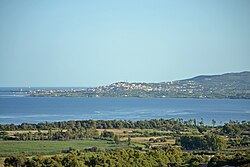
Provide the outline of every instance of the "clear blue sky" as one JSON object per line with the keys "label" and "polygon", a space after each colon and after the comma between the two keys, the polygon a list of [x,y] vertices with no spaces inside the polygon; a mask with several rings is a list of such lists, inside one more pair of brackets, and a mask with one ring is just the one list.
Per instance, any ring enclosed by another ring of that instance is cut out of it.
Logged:
{"label": "clear blue sky", "polygon": [[250,0],[244,0],[113,0],[71,0],[0,0],[0,86],[93,86],[109,84],[118,81],[141,82],[155,82],[177,80],[191,77],[201,74],[219,74],[227,72],[237,72],[250,70]]}

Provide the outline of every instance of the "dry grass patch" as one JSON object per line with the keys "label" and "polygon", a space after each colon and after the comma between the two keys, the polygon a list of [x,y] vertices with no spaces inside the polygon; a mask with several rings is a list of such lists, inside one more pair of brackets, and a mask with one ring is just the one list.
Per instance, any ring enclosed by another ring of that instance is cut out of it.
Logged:
{"label": "dry grass patch", "polygon": [[[170,136],[153,136],[155,137],[151,136],[153,137],[131,137],[131,141],[133,142],[142,143],[149,142],[150,139],[156,139],[161,138],[168,137]],[[170,144],[174,144],[175,142],[175,140],[173,139],[167,139],[167,143]],[[120,138],[121,141],[125,141],[128,140],[128,137],[124,137]]]}
{"label": "dry grass patch", "polygon": [[151,143],[151,144],[153,147],[160,146],[168,144],[172,145],[175,144],[176,140],[175,142],[175,139],[167,139],[167,141],[165,142],[161,142]]}
{"label": "dry grass patch", "polygon": [[111,132],[112,132],[117,135],[120,135],[128,133],[134,133],[132,132],[136,129],[121,128],[123,129],[97,129],[98,133],[100,134],[105,130]]}

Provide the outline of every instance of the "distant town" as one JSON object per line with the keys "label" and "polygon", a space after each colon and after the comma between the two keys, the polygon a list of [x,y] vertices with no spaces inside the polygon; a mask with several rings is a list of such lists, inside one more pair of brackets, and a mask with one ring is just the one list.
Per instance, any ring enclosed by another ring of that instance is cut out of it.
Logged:
{"label": "distant town", "polygon": [[243,99],[250,99],[250,72],[242,72],[240,73],[228,73],[220,75],[207,75],[199,76],[189,79],[175,81],[155,83],[137,83],[121,82],[113,83],[109,85],[90,88],[33,88],[13,90],[3,90],[6,91],[11,91],[16,93],[16,95],[27,95],[35,97],[96,97],[94,98],[103,97],[128,97],[151,98],[220,98]]}
{"label": "distant town", "polygon": [[108,85],[91,88],[71,89],[32,89],[28,91],[29,96],[34,96],[69,97],[133,97],[148,98],[152,97],[161,98],[236,98],[243,99],[241,98],[250,99],[250,72],[242,72],[240,73],[230,73],[219,75],[198,76],[190,79],[175,81],[155,83],[139,83],[119,82]]}

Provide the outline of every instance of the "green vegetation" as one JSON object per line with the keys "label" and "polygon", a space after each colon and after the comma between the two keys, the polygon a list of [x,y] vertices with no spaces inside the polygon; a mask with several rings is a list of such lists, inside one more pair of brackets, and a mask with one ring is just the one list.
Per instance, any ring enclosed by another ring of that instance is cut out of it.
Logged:
{"label": "green vegetation", "polygon": [[13,153],[20,153],[22,152],[29,155],[34,154],[46,154],[61,153],[62,151],[66,151],[70,149],[77,149],[83,151],[87,151],[92,149],[93,152],[95,148],[96,149],[95,151],[102,150],[110,150],[120,148],[125,148],[129,147],[125,144],[126,143],[118,145],[113,142],[105,140],[90,139],[86,139],[82,140],[78,140],[60,141],[0,141],[0,156],[9,155]]}
{"label": "green vegetation", "polygon": [[193,167],[198,166],[202,164],[208,163],[208,167],[219,167],[224,165],[228,165],[247,166],[250,164],[250,158],[249,154],[245,154],[230,156],[226,156],[218,154],[210,159],[208,155],[195,155],[187,152],[183,152],[177,147],[166,147],[143,152],[133,149],[122,150],[102,153],[91,153],[83,154],[78,151],[72,151],[66,155],[45,156],[41,156],[27,157],[23,154],[11,156],[4,160],[5,166],[9,167],[13,166],[34,167],[40,166],[71,167],[96,166],[156,166],[154,167],[160,166]]}
{"label": "green vegetation", "polygon": [[[175,147],[168,147],[168,148],[153,150],[146,152],[142,152],[137,150],[131,149],[112,152],[101,153],[93,154],[82,154],[78,152],[72,152],[65,156],[41,157],[28,158],[24,156],[11,156],[5,160],[5,165],[10,166],[14,164],[18,164],[21,166],[28,166],[32,167],[39,166],[94,166],[165,166],[163,165],[170,166],[168,165],[175,166],[182,166],[188,163],[194,157],[189,153],[184,153],[179,149]],[[201,162],[206,160],[200,159]]]}
{"label": "green vegetation", "polygon": [[217,154],[213,157],[211,159],[208,163],[208,167],[218,167],[227,165],[240,166],[249,166],[250,164],[250,154],[248,153],[249,154],[244,153],[240,153],[242,154],[239,154],[227,156],[221,154]]}
{"label": "green vegetation", "polygon": [[26,167],[39,166],[194,166],[198,166],[202,164],[207,164],[212,167],[227,165],[240,165],[245,166],[250,165],[250,122],[244,121],[240,122],[236,121],[231,121],[223,125],[216,126],[216,120],[212,120],[212,126],[204,125],[203,119],[199,120],[192,119],[188,120],[178,119],[173,119],[167,120],[161,119],[157,120],[152,120],[129,121],[123,120],[90,120],[54,122],[47,122],[35,124],[24,123],[20,125],[8,124],[0,125],[0,154],[4,159],[5,166],[22,166]]}
{"label": "green vegetation", "polygon": [[221,137],[218,135],[217,135],[211,134],[213,135],[195,136],[191,135],[187,136],[181,136],[180,139],[181,146],[188,150],[209,150],[216,151],[225,149],[227,146],[226,140]]}
{"label": "green vegetation", "polygon": [[[23,123],[19,125],[11,124],[0,124],[0,131],[5,131],[28,130],[65,130],[65,129],[73,131],[80,131],[81,127],[84,133],[90,132],[93,133],[95,132],[95,129],[119,129],[123,128],[138,129],[157,129],[166,131],[171,130],[171,131],[176,130],[184,130],[188,128],[195,129],[201,132],[206,131],[214,128],[211,126],[205,126],[202,117],[201,120],[191,119],[187,120],[179,119],[167,119],[169,120],[163,119],[141,120],[136,121],[126,120],[80,120],[76,121],[72,120],[71,121],[51,122],[44,122],[36,124],[27,123]],[[230,121],[229,123],[224,125],[223,127],[233,126],[234,130],[238,128],[245,130],[247,130],[250,122],[244,121],[241,123],[237,121],[236,122]],[[223,129],[223,133],[227,134],[230,133],[232,128],[230,128],[227,130]],[[221,126],[217,126],[219,127],[221,128]]]}

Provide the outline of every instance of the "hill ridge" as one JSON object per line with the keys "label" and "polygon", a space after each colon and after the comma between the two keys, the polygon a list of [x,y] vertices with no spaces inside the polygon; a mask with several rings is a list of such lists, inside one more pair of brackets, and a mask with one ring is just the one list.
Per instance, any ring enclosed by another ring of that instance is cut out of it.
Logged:
{"label": "hill ridge", "polygon": [[56,90],[52,91],[48,91],[43,90],[30,92],[30,96],[61,96],[94,97],[124,97],[159,98],[229,98],[250,99],[250,71],[243,71],[245,72],[233,73],[227,73],[219,75],[201,75],[188,79],[174,81],[154,83],[136,82],[116,82],[108,85],[89,88],[78,90],[72,90],[58,91]]}

